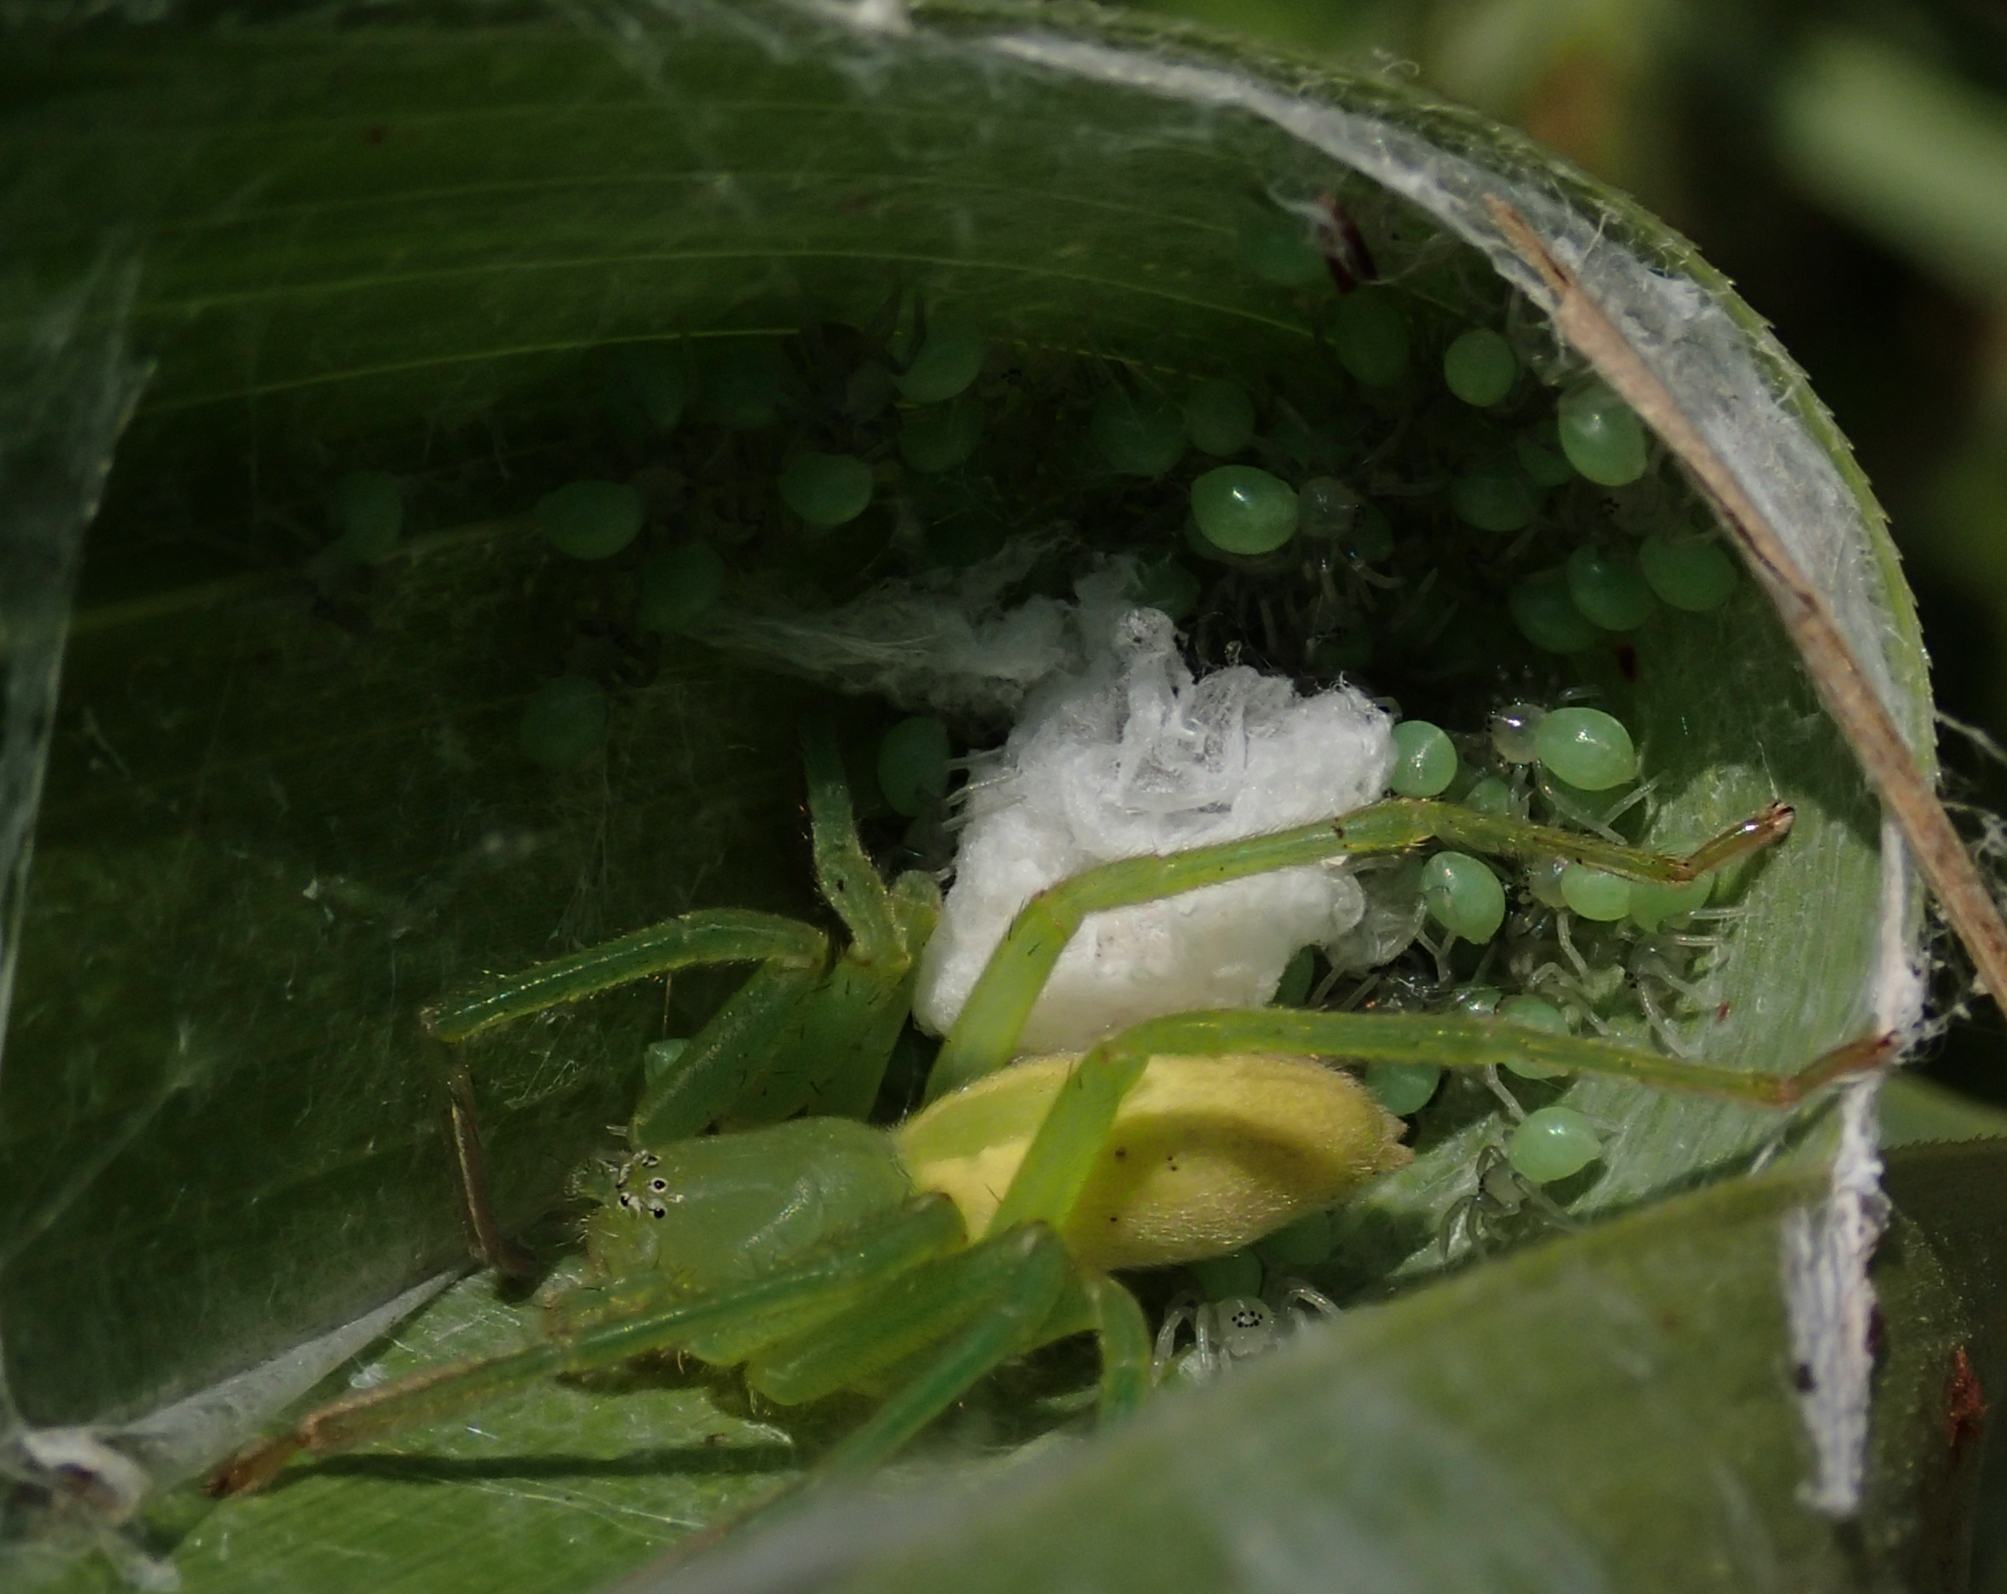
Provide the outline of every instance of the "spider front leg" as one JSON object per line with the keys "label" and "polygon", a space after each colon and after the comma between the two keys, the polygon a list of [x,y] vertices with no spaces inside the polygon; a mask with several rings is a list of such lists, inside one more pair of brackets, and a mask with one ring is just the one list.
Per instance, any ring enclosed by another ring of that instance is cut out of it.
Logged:
{"label": "spider front leg", "polygon": [[1682,858],[1440,801],[1395,798],[1306,826],[1162,855],[1146,855],[1102,864],[1042,891],[1025,904],[992,954],[944,1041],[926,1089],[930,1101],[1001,1068],[1014,1057],[1018,1037],[1068,942],[1091,913],[1158,901],[1209,886],[1342,859],[1405,852],[1434,840],[1513,859],[1558,858],[1637,881],[1681,885],[1782,839],[1792,825],[1794,810],[1779,802],[1726,830]]}
{"label": "spider front leg", "polygon": [[439,1004],[425,1013],[426,1026],[441,1040],[457,1044],[498,1025],[607,990],[685,968],[752,962],[760,967],[690,1040],[675,1066],[645,1089],[632,1118],[637,1140],[650,1143],[698,1131],[723,1113],[753,1071],[775,1052],[796,1008],[822,977],[828,954],[827,936],[812,927],[774,915],[742,910],[705,910],[688,914],[505,978]]}
{"label": "spider front leg", "polygon": [[827,959],[827,938],[815,928],[776,916],[738,910],[713,910],[692,913],[486,984],[427,1010],[423,1021],[435,1036],[456,1048],[446,1072],[451,1137],[469,1229],[481,1260],[515,1276],[531,1272],[527,1258],[508,1238],[494,1211],[470,1072],[458,1044],[496,1026],[633,982],[684,968],[752,961],[762,965],[689,1042],[671,1069],[646,1088],[633,1114],[631,1132],[641,1145],[698,1131],[723,1113],[777,1051],[789,1024],[820,978]]}
{"label": "spider front leg", "polygon": [[[908,875],[888,889],[861,846],[833,735],[813,724],[803,733],[812,846],[817,886],[851,933],[851,945],[832,961],[828,936],[812,926],[776,915],[746,910],[699,910],[475,987],[427,1009],[423,1019],[433,1035],[455,1046],[492,1028],[613,989],[687,968],[754,962],[756,970],[685,1045],[672,1067],[647,1083],[631,1117],[630,1134],[636,1144],[657,1144],[697,1132],[729,1116],[741,1123],[775,1122],[811,1103],[823,1115],[862,1116],[874,1099],[909,1004],[914,956],[932,929],[939,901],[931,880]],[[502,1233],[490,1200],[468,1069],[457,1057],[448,1072],[452,1136],[471,1229],[482,1256],[507,1271],[520,1271],[523,1259]]]}
{"label": "spider front leg", "polygon": [[753,910],[699,910],[482,984],[427,1009],[426,1027],[443,1042],[458,1043],[500,1025],[616,988],[686,968],[750,962],[760,967],[687,1044],[673,1069],[647,1087],[632,1117],[636,1141],[652,1143],[696,1132],[722,1116],[785,1048],[798,1008],[811,993],[838,1012],[833,1027],[881,1031],[878,1012],[909,977],[914,945],[932,926],[927,894],[905,883],[888,890],[862,848],[832,735],[818,724],[803,733],[813,856],[818,887],[851,934],[852,943],[839,965],[844,977],[826,977],[831,950],[825,933],[799,921]]}

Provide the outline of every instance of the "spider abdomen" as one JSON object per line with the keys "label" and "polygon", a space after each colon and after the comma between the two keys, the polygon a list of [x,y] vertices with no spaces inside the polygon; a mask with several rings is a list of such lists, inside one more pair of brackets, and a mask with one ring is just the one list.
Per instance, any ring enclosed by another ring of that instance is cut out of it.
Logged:
{"label": "spider abdomen", "polygon": [[[1308,1059],[1257,1053],[1220,1057],[1156,1056],[1126,1098],[1062,1236],[1082,1265],[1099,1270],[1165,1266],[1233,1253],[1300,1216],[1342,1200],[1370,1180],[1409,1161],[1400,1124],[1350,1075]],[[1077,1060],[1058,1056],[1025,1060],[944,1098],[893,1131],[917,1189],[940,1191],[955,1201],[971,1234],[984,1232],[1046,1112]]]}

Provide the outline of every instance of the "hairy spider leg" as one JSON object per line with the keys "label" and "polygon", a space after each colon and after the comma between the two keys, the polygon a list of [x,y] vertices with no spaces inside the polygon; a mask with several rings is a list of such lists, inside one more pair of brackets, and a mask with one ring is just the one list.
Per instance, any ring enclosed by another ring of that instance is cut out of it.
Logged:
{"label": "hairy spider leg", "polygon": [[441,1001],[421,1015],[429,1031],[444,1042],[460,1043],[494,1027],[621,986],[686,967],[741,962],[815,971],[827,954],[827,938],[822,932],[797,921],[752,909],[698,910],[490,981]]}
{"label": "hairy spider leg", "polygon": [[611,1367],[648,1352],[682,1348],[709,1360],[732,1362],[838,1315],[859,1298],[880,1293],[901,1275],[964,1242],[962,1222],[951,1201],[928,1195],[754,1281],[704,1297],[674,1299],[666,1284],[635,1289],[616,1301],[599,1301],[581,1330],[509,1353],[443,1367],[338,1399],[309,1412],[289,1430],[248,1447],[210,1478],[209,1493],[222,1496],[260,1488],[297,1454],[332,1454],[452,1415],[547,1376]]}
{"label": "hairy spider leg", "polygon": [[988,962],[944,1041],[927,1084],[929,1101],[1006,1065],[1015,1054],[1018,1036],[1068,941],[1090,913],[1155,901],[1212,885],[1344,858],[1403,852],[1433,840],[1509,858],[1557,857],[1632,879],[1678,885],[1771,844],[1789,832],[1794,810],[1778,803],[1731,827],[1683,857],[1661,854],[1503,815],[1485,814],[1450,802],[1389,798],[1329,820],[1263,835],[1164,854],[1121,859],[1084,871],[1033,896],[1019,912]]}

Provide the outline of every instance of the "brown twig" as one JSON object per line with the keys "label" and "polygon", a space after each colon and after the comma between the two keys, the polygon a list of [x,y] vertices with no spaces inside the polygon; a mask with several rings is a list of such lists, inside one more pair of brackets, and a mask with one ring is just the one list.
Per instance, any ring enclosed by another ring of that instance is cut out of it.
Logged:
{"label": "brown twig", "polygon": [[471,1076],[463,1060],[456,1055],[446,1069],[449,1136],[455,1156],[463,1202],[463,1215],[476,1259],[519,1281],[536,1277],[535,1259],[507,1235],[494,1209],[484,1146],[480,1135]]}
{"label": "brown twig", "polygon": [[1824,595],[1804,576],[1777,533],[1722,456],[1708,443],[1660,377],[1516,208],[1493,196],[1486,205],[1507,242],[1544,281],[1555,298],[1551,316],[1558,332],[1629,405],[1688,469],[1760,578],[1823,701],[1906,840],[1950,925],[1973,959],[1981,982],[1997,1004],[2007,1011],[2007,924],[1917,760],[1841,633]]}

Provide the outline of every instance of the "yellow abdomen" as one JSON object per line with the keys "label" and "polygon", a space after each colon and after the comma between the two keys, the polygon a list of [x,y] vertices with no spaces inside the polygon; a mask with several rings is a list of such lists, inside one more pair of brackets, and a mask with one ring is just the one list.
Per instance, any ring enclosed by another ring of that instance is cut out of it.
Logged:
{"label": "yellow abdomen", "polygon": [[[1412,1155],[1398,1140],[1404,1128],[1350,1075],[1305,1058],[1248,1055],[1155,1057],[1127,1096],[1063,1237],[1084,1266],[1103,1270],[1163,1266],[1231,1254],[1309,1212],[1336,1204],[1376,1176],[1406,1164]],[[945,1193],[956,1202],[971,1235],[983,1234],[1075,1057],[1026,1059],[943,1098],[893,1131],[915,1187]]]}

